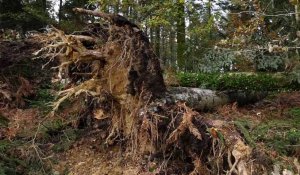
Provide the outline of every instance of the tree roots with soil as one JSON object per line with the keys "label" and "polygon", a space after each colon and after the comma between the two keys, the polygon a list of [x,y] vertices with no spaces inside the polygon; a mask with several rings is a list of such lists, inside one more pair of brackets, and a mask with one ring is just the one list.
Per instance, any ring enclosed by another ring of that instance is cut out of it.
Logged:
{"label": "tree roots with soil", "polygon": [[147,37],[138,26],[132,23],[122,16],[103,13],[76,8],[74,11],[85,15],[93,15],[101,18],[99,23],[89,24],[85,30],[71,34],[66,34],[60,30],[52,27],[48,33],[33,36],[43,43],[44,47],[35,53],[36,57],[45,57],[52,61],[57,62],[58,66],[52,68],[57,70],[58,74],[53,81],[63,83],[65,88],[59,92],[57,101],[53,105],[52,113],[54,116],[68,108],[69,115],[76,114],[80,116],[79,121],[94,130],[101,129],[106,131],[105,142],[108,146],[121,142],[124,147],[124,151],[137,160],[149,155],[149,161],[155,159],[161,165],[156,168],[156,172],[165,172],[175,161],[188,162],[192,168],[181,169],[173,173],[184,174],[252,174],[260,170],[251,157],[252,151],[250,147],[246,145],[239,133],[235,129],[233,123],[205,118],[201,114],[190,108],[183,102],[171,102],[166,97],[167,91],[164,82],[159,60],[154,53]]}

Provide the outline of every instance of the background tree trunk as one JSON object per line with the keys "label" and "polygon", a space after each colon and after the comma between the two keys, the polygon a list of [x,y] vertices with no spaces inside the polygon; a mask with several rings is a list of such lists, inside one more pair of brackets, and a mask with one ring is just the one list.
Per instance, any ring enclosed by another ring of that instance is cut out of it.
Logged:
{"label": "background tree trunk", "polygon": [[160,36],[161,38],[160,32],[161,34],[160,30],[160,26],[156,26],[158,27],[155,27],[155,44],[154,42],[155,45],[154,46],[155,52],[158,57],[160,57],[160,43],[161,41]]}
{"label": "background tree trunk", "polygon": [[61,23],[62,17],[62,0],[60,0],[59,3],[59,8],[58,17],[59,23]]}
{"label": "background tree trunk", "polygon": [[176,23],[177,21],[176,27],[177,25],[177,63],[179,70],[184,70],[185,62],[184,53],[186,48],[185,37],[186,36],[185,31],[186,26],[185,23],[185,11],[184,0],[183,2],[179,0],[178,0],[176,6],[177,4],[177,19]]}

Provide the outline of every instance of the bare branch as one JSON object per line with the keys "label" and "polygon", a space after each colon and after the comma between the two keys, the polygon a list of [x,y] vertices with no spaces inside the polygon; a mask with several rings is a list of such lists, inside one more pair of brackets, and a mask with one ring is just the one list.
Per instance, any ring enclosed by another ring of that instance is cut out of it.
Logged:
{"label": "bare branch", "polygon": [[90,15],[99,17],[104,19],[105,20],[109,21],[117,25],[118,26],[123,26],[128,25],[134,29],[135,27],[139,32],[139,27],[135,24],[131,22],[126,18],[120,15],[107,14],[105,13],[96,11],[88,10],[81,8],[74,8],[73,11],[80,13],[82,13]]}

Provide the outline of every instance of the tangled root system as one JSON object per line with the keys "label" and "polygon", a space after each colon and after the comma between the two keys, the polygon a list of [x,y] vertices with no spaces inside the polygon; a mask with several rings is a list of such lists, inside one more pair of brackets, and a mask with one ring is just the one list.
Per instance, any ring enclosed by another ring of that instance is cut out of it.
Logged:
{"label": "tangled root system", "polygon": [[[108,14],[76,8],[73,10],[79,13],[97,16],[102,19],[100,23],[90,25],[83,31],[72,34],[66,34],[62,31],[52,27],[49,33],[35,35],[45,46],[34,54],[38,57],[46,57],[51,61],[56,60],[60,64],[54,68],[58,73],[54,80],[64,83],[65,87],[58,95],[58,99],[53,105],[53,113],[58,112],[63,104],[67,101],[73,104],[74,111],[80,112],[87,116],[92,116],[93,122],[98,123],[97,127],[107,130],[106,141],[108,145],[121,140],[127,145],[127,150],[138,157],[145,154],[155,156],[164,155],[162,169],[168,166],[167,161],[180,160],[189,162],[193,168],[184,173],[199,174],[246,174],[251,172],[249,164],[251,149],[243,141],[239,134],[226,122],[213,120],[202,117],[199,113],[188,107],[183,103],[170,103],[166,100],[160,100],[165,94],[166,90],[159,61],[152,49],[147,37],[138,26],[132,23],[122,16]],[[79,107],[78,102],[84,102],[83,106]]]}

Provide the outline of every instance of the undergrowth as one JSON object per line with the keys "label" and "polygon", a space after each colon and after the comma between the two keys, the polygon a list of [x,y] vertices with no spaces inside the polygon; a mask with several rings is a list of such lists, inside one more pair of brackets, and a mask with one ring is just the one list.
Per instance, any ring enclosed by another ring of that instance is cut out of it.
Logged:
{"label": "undergrowth", "polygon": [[44,142],[49,142],[54,143],[54,146],[52,147],[52,151],[57,152],[62,152],[68,150],[73,143],[75,142],[78,137],[80,133],[80,130],[77,130],[77,129],[70,126],[69,123],[66,123],[62,120],[57,119],[55,120],[46,122],[43,124],[43,128],[41,130],[43,137]]}
{"label": "undergrowth", "polygon": [[[10,116],[2,116],[0,112],[0,175],[21,174],[51,174],[51,164],[56,162],[51,156],[51,154],[68,150],[78,137],[80,132],[81,131],[72,126],[72,121],[65,119],[46,117],[52,109],[51,103],[55,100],[54,92],[62,87],[58,85],[53,86],[53,85],[42,84],[36,89],[35,95],[25,99],[26,103],[26,108],[21,110],[34,109],[38,110],[37,116],[33,117],[33,120],[31,126],[18,129],[17,135],[12,138],[4,134],[11,126]],[[18,123],[20,126],[24,125],[24,123]],[[15,116],[19,114],[11,114]],[[37,126],[39,122],[40,127]]]}
{"label": "undergrowth", "polygon": [[50,112],[51,108],[51,101],[52,103],[54,99],[54,95],[51,93],[51,89],[49,88],[39,88],[36,93],[34,98],[30,99],[27,99],[30,108],[37,108],[44,113]]}
{"label": "undergrowth", "polygon": [[0,175],[13,175],[34,174],[46,174],[45,171],[46,170],[42,164],[42,163],[38,158],[38,157],[33,154],[30,155],[25,158],[23,154],[22,156],[22,151],[25,151],[23,146],[27,143],[25,141],[19,140],[12,141],[6,140],[0,140]]}
{"label": "undergrowth", "polygon": [[283,75],[277,75],[265,73],[246,74],[242,73],[210,73],[212,74],[204,73],[190,73],[182,72],[177,75],[179,82],[180,86],[193,87],[197,87],[218,90],[245,90],[266,91],[289,90],[299,90],[300,86],[298,83],[289,81],[287,77]]}
{"label": "undergrowth", "polygon": [[[52,155],[56,153],[67,151],[77,139],[79,135],[80,131],[72,127],[67,123],[63,123],[61,120],[45,121],[41,127],[38,132],[37,130],[38,136],[33,144],[32,139],[34,138],[17,138],[13,140],[4,139],[0,141],[0,175],[7,175],[14,174],[18,175],[25,174],[51,174],[51,165],[56,163],[55,156],[53,160]],[[36,150],[32,149],[36,146]]]}
{"label": "undergrowth", "polygon": [[254,143],[263,143],[268,148],[277,152],[281,155],[292,156],[299,154],[300,136],[300,107],[295,107],[297,108],[292,108],[287,112],[288,118],[274,119],[269,120],[261,123],[257,125],[248,120],[242,120],[242,119],[235,121],[235,124],[239,129],[246,141],[253,147],[257,145]]}

